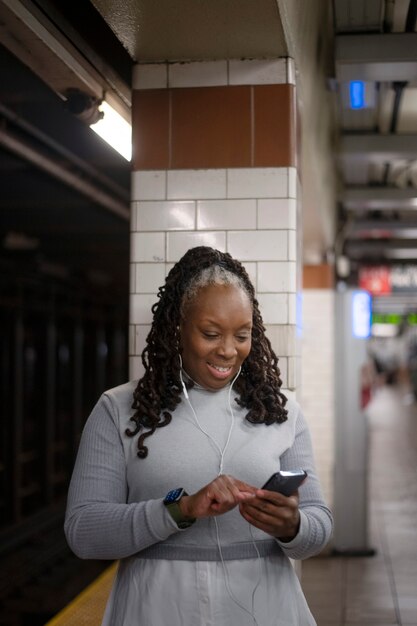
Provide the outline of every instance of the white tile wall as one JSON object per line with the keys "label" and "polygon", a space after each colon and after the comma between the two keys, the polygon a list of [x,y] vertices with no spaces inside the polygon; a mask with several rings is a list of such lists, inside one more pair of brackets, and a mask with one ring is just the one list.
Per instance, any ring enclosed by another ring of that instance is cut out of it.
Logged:
{"label": "white tile wall", "polygon": [[297,257],[297,235],[296,231],[292,230],[288,230],[288,256],[289,260],[294,261],[296,261]]}
{"label": "white tile wall", "polygon": [[182,200],[189,199],[217,199],[226,197],[226,170],[222,169],[213,169],[211,170],[169,170],[167,173],[167,199],[178,199]]}
{"label": "white tile wall", "polygon": [[137,232],[131,234],[131,262],[165,262],[165,233],[135,233]]}
{"label": "white tile wall", "polygon": [[226,236],[225,232],[217,231],[216,232],[208,231],[206,232],[169,232],[167,235],[167,260],[170,262],[175,262],[179,260],[188,249],[197,246],[209,246],[225,252],[226,246]]}
{"label": "white tile wall", "polygon": [[275,59],[261,59],[202,61],[169,64],[165,63],[139,64],[133,68],[133,89],[138,89],[192,87],[232,85],[282,84],[287,83],[295,84],[295,74],[294,65],[291,58],[279,58]]}
{"label": "white tile wall", "polygon": [[296,356],[296,349],[295,326],[291,325],[272,325],[266,324],[266,333],[276,354],[282,356]]}
{"label": "white tile wall", "polygon": [[288,368],[287,375],[287,382],[288,388],[292,389],[296,389],[297,385],[297,365],[298,357],[288,357],[287,368]]}
{"label": "white tile wall", "polygon": [[[135,339],[134,348],[134,354],[139,356],[142,352],[146,345],[146,340],[151,328],[151,324],[147,325],[134,325],[134,335]],[[154,296],[154,303],[156,299]]]}
{"label": "white tile wall", "polygon": [[242,229],[256,229],[256,199],[238,200],[224,200],[212,200],[198,201],[197,206],[197,229],[202,230],[206,229],[213,230],[217,229],[224,230],[228,230],[237,228]]}
{"label": "white tile wall", "polygon": [[288,293],[288,306],[289,314],[288,323],[296,325],[297,323],[297,315],[299,303],[298,302],[299,298],[297,297],[298,293],[292,294],[294,293],[290,293],[289,295]]}
{"label": "white tile wall", "polygon": [[181,170],[140,172],[134,178],[132,208],[132,227],[137,230],[131,234],[131,329],[129,337],[132,378],[143,374],[139,358],[151,324],[151,307],[156,300],[156,294],[170,268],[189,248],[199,245],[207,245],[228,252],[242,261],[256,289],[260,308],[273,348],[280,358],[280,366],[285,387],[292,392],[298,381],[296,373],[296,297],[297,281],[296,228],[296,200],[288,197],[290,168],[245,168],[233,170]]}
{"label": "white tile wall", "polygon": [[130,283],[129,292],[131,293],[135,293],[136,291],[136,266],[134,263],[130,263],[129,276],[129,285]]}
{"label": "white tile wall", "polygon": [[134,203],[133,210],[136,215],[135,226],[135,230],[142,232],[147,231],[189,230],[194,230],[196,221],[195,216],[195,201],[142,201]]}
{"label": "white tile wall", "polygon": [[296,229],[296,215],[297,208],[295,199],[283,198],[274,198],[272,199],[262,199],[258,200],[258,222],[257,227],[260,229]]}
{"label": "white tile wall", "polygon": [[128,337],[129,345],[129,354],[131,355],[135,354],[135,326],[133,325],[129,325],[129,339]]}
{"label": "white tile wall", "polygon": [[318,472],[327,501],[331,506],[333,499],[333,468],[335,460],[334,447],[334,292],[330,290],[303,290],[303,326],[302,349],[301,384],[302,392],[301,403],[311,431]]}
{"label": "white tile wall", "polygon": [[258,294],[258,300],[260,309],[264,324],[288,324],[288,294],[262,294]]}
{"label": "white tile wall", "polygon": [[228,234],[228,251],[233,256],[241,260],[259,261],[276,260],[288,260],[288,242],[287,231],[283,230],[265,231],[230,231]]}
{"label": "white tile wall", "polygon": [[139,263],[135,265],[136,273],[135,288],[134,293],[151,293],[156,294],[160,286],[164,284],[166,273],[166,267],[165,263]]}
{"label": "white tile wall", "polygon": [[257,276],[258,264],[255,262],[244,262],[242,264],[246,270],[252,283],[256,290],[257,280]]}
{"label": "white tile wall", "polygon": [[152,318],[151,308],[156,300],[155,294],[131,294],[130,299],[130,324],[151,324]]}
{"label": "white tile wall", "polygon": [[258,262],[258,277],[257,288],[258,292],[296,292],[296,262]]}
{"label": "white tile wall", "polygon": [[225,60],[217,61],[190,62],[184,63],[173,63],[168,66],[168,83],[170,88],[186,87],[220,86],[228,84],[228,62]]}
{"label": "white tile wall", "polygon": [[288,194],[289,198],[297,198],[297,172],[296,168],[292,167],[288,168]]}
{"label": "white tile wall", "polygon": [[264,60],[253,59],[249,60],[229,60],[229,84],[234,85],[244,85],[269,84],[286,83],[287,79],[286,58],[278,58],[280,59]]}
{"label": "white tile wall", "polygon": [[227,198],[288,198],[288,168],[237,168],[227,170]]}
{"label": "white tile wall", "polygon": [[168,84],[168,67],[166,63],[154,63],[152,64],[138,64],[133,66],[132,81],[132,89],[154,89],[167,88]]}
{"label": "white tile wall", "polygon": [[146,200],[160,200],[166,199],[166,171],[156,170],[151,170],[147,171],[133,171],[131,177],[131,201]]}
{"label": "white tile wall", "polygon": [[144,373],[144,369],[141,362],[141,358],[138,356],[129,356],[129,369],[130,377],[129,375],[130,380],[137,380],[142,377]]}

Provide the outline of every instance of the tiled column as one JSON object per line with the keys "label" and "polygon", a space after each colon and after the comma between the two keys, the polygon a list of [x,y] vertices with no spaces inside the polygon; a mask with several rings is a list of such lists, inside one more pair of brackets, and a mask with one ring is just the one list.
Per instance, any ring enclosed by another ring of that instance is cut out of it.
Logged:
{"label": "tiled column", "polygon": [[333,269],[330,265],[304,266],[303,277],[303,328],[302,351],[302,405],[309,421],[317,465],[317,469],[327,501],[331,506],[333,502],[333,476],[335,457],[334,434],[334,320],[335,299]]}
{"label": "tiled column", "polygon": [[208,245],[230,253],[243,262],[254,283],[269,337],[278,355],[285,388],[295,392],[297,385],[295,364],[298,359],[296,334],[299,279],[300,241],[296,233],[302,228],[297,220],[296,114],[293,64],[291,58],[266,61],[224,61],[193,63],[136,65],[134,73],[133,94],[133,160],[131,242],[130,371],[132,379],[142,375],[140,357],[151,322],[151,306],[168,270],[189,248],[198,245]]}

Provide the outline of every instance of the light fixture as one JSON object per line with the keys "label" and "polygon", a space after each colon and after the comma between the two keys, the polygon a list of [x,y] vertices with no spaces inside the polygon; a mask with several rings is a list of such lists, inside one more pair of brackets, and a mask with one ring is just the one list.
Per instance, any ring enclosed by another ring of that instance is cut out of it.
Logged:
{"label": "light fixture", "polygon": [[357,80],[353,81],[350,81],[349,87],[350,99],[350,105],[352,109],[361,109],[365,107],[365,86],[364,81]]}
{"label": "light fixture", "polygon": [[132,154],[132,132],[131,125],[114,109],[104,100],[99,106],[99,111],[103,112],[103,117],[97,122],[90,125],[90,128],[96,132],[101,137],[127,160],[130,161]]}

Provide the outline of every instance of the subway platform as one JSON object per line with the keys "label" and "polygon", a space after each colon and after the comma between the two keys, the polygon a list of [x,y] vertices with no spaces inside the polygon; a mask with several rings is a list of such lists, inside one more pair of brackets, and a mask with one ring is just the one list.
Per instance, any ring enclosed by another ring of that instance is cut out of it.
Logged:
{"label": "subway platform", "polygon": [[[319,626],[417,626],[417,406],[407,390],[385,386],[377,390],[368,408],[370,433],[369,477],[369,545],[376,550],[373,557],[317,557],[304,562],[302,568],[302,584],[310,606]],[[47,626],[99,626],[115,569],[114,565],[107,570],[68,606],[49,622]]]}
{"label": "subway platform", "polygon": [[376,391],[368,408],[370,435],[369,478],[369,545],[377,551],[373,557],[334,557],[309,559],[302,564],[302,584],[310,606],[319,626],[417,626],[417,406],[408,390],[384,386]]}

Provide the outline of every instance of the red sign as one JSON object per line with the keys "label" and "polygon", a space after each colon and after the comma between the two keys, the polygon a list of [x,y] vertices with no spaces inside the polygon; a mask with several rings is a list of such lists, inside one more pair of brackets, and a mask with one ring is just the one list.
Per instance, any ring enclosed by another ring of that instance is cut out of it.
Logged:
{"label": "red sign", "polygon": [[376,266],[374,267],[362,267],[359,271],[359,287],[369,292],[374,295],[390,294],[392,292],[391,279],[391,271],[389,266]]}

